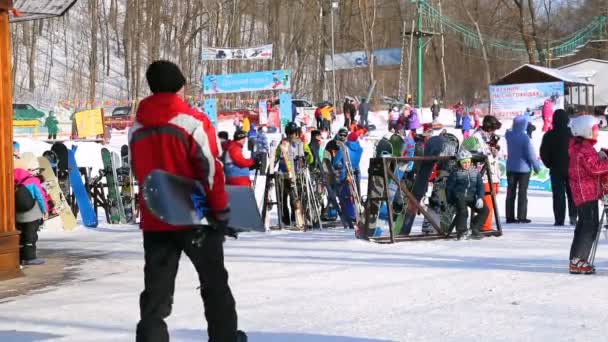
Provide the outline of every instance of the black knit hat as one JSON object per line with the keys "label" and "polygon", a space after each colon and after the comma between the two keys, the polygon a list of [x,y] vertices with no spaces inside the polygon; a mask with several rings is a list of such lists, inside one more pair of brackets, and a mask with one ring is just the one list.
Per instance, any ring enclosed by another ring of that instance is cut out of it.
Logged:
{"label": "black knit hat", "polygon": [[498,130],[501,128],[502,124],[495,116],[490,115],[486,115],[483,119],[482,126],[483,131]]}
{"label": "black knit hat", "polygon": [[175,93],[185,86],[186,80],[178,66],[171,62],[164,60],[159,60],[153,62],[148,68],[146,72],[146,78],[152,93],[166,92]]}
{"label": "black knit hat", "polygon": [[244,131],[239,129],[240,130],[235,131],[234,135],[233,136],[233,140],[237,141],[247,137],[248,133]]}

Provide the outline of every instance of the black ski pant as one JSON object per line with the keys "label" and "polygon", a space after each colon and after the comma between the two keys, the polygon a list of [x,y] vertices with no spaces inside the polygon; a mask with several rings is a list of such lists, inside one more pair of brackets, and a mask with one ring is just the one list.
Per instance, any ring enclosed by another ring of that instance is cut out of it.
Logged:
{"label": "black ski pant", "polygon": [[36,259],[36,246],[38,238],[38,229],[40,225],[40,220],[24,223],[16,223],[16,227],[20,232],[20,241],[19,245],[20,249],[20,262]]}
{"label": "black ski pant", "polygon": [[316,128],[319,130],[323,129],[322,128],[323,119],[319,117],[317,117],[315,118],[316,122]]}
{"label": "black ski pant", "polygon": [[[414,196],[419,203],[426,193],[428,189],[428,183],[434,167],[436,163],[435,161],[423,161],[415,178],[412,190]],[[409,235],[411,231],[412,227],[417,211],[412,212],[414,206],[409,204],[408,208],[412,210],[407,210],[401,230],[401,235]]]}
{"label": "black ski pant", "polygon": [[237,321],[235,302],[228,284],[228,273],[224,266],[224,257],[223,250],[224,234],[219,232],[210,232],[202,242],[201,246],[194,246],[193,241],[197,236],[197,230],[182,230],[169,232],[143,232],[143,241],[145,256],[144,276],[145,288],[140,297],[140,311],[141,319],[137,326],[136,337],[136,342],[169,342],[169,336],[164,319],[170,315],[172,309],[175,281],[182,251],[188,256],[198,273],[208,328],[209,342],[236,341]]}
{"label": "black ski pant", "polygon": [[456,215],[454,219],[454,224],[458,233],[462,233],[466,232],[467,228],[468,208],[471,208],[472,212],[471,226],[470,227],[472,232],[479,233],[483,225],[489,214],[489,208],[485,205],[479,209],[475,207],[476,202],[474,199],[468,200],[464,198],[459,198],[454,204],[456,211]]}
{"label": "black ski pant", "polygon": [[295,215],[296,201],[294,191],[292,187],[292,181],[287,175],[283,175],[281,181],[281,219],[284,224],[289,225],[295,223]]}
{"label": "black ski pant", "polygon": [[530,172],[525,173],[519,172],[511,172],[507,171],[507,180],[506,209],[506,217],[507,221],[515,221],[515,201],[517,197],[517,220],[523,220],[527,219],[527,193],[530,176]]}
{"label": "black ski pant", "polygon": [[553,209],[555,221],[556,224],[564,224],[565,219],[566,201],[568,205],[568,213],[570,218],[574,220],[577,216],[577,212],[572,197],[568,176],[556,175],[551,174],[551,183],[553,199]]}
{"label": "black ski pant", "polygon": [[576,257],[584,260],[588,260],[591,249],[596,238],[599,227],[599,217],[598,200],[594,201],[586,202],[577,207],[578,219],[570,251],[570,260]]}
{"label": "black ski pant", "polygon": [[48,135],[48,139],[46,140],[56,140],[57,134],[58,133],[51,134],[50,132]]}

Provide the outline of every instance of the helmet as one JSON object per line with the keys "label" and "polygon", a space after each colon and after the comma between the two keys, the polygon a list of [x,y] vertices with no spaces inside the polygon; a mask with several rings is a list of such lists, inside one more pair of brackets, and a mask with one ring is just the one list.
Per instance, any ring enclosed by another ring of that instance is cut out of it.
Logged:
{"label": "helmet", "polygon": [[244,131],[239,129],[240,130],[235,131],[234,135],[233,136],[233,140],[237,141],[247,137],[248,133]]}
{"label": "helmet", "polygon": [[297,134],[299,129],[298,125],[294,122],[289,122],[285,127],[285,131],[286,135]]}
{"label": "helmet", "polygon": [[593,127],[599,124],[597,119],[590,115],[583,115],[573,119],[570,124],[571,131],[574,137],[581,137],[587,139],[592,139],[593,135]]}
{"label": "helmet", "polygon": [[502,125],[500,121],[494,116],[490,115],[488,115],[484,117],[482,124],[482,129],[485,131],[495,130],[499,130],[500,129]]}
{"label": "helmet", "polygon": [[469,160],[472,158],[472,155],[468,150],[464,149],[460,149],[456,156],[458,161]]}

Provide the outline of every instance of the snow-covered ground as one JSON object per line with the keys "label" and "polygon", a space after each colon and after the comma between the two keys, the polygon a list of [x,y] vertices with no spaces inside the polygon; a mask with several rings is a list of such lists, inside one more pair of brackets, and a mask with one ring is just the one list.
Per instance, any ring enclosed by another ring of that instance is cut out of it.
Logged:
{"label": "snow-covered ground", "polygon": [[[237,304],[240,328],[247,332],[251,341],[340,342],[421,341],[605,341],[608,334],[608,297],[604,293],[608,285],[608,246],[603,238],[598,249],[596,263],[598,274],[591,276],[575,276],[567,273],[567,260],[574,227],[554,228],[550,193],[529,193],[529,225],[504,225],[503,237],[471,241],[404,242],[393,245],[379,245],[354,239],[353,232],[339,229],[302,233],[284,232],[248,233],[226,243],[226,263]],[[139,314],[138,299],[143,286],[143,252],[141,234],[137,227],[101,224],[97,229],[80,228],[74,232],[42,231],[38,247],[81,255],[84,263],[74,266],[75,279],[24,296],[9,298],[0,303],[0,341],[133,341]],[[177,278],[173,313],[168,320],[172,341],[205,341],[206,337],[202,304],[199,295],[196,271],[184,257]],[[80,146],[87,153],[76,154],[79,162],[94,165],[93,147]],[[26,139],[21,139],[22,151],[45,148]],[[116,134],[111,146],[116,149],[127,139]],[[371,139],[364,143],[368,157],[374,143]],[[500,211],[504,212],[504,192],[498,199]],[[608,136],[603,135],[600,144],[608,145]],[[442,118],[447,125],[452,119],[447,115]]]}

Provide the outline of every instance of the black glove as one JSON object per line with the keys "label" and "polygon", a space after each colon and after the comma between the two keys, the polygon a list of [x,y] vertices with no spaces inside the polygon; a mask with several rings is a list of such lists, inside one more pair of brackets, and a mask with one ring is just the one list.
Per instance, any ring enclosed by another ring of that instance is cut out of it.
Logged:
{"label": "black glove", "polygon": [[223,215],[223,219],[220,219],[214,218],[212,222],[212,225],[215,230],[227,236],[233,237],[233,238],[237,239],[238,237],[238,232],[228,226],[229,222],[230,213],[228,208],[227,214]]}
{"label": "black glove", "polygon": [[261,164],[261,160],[255,159],[253,165],[248,168],[251,170],[256,170],[260,168]]}

